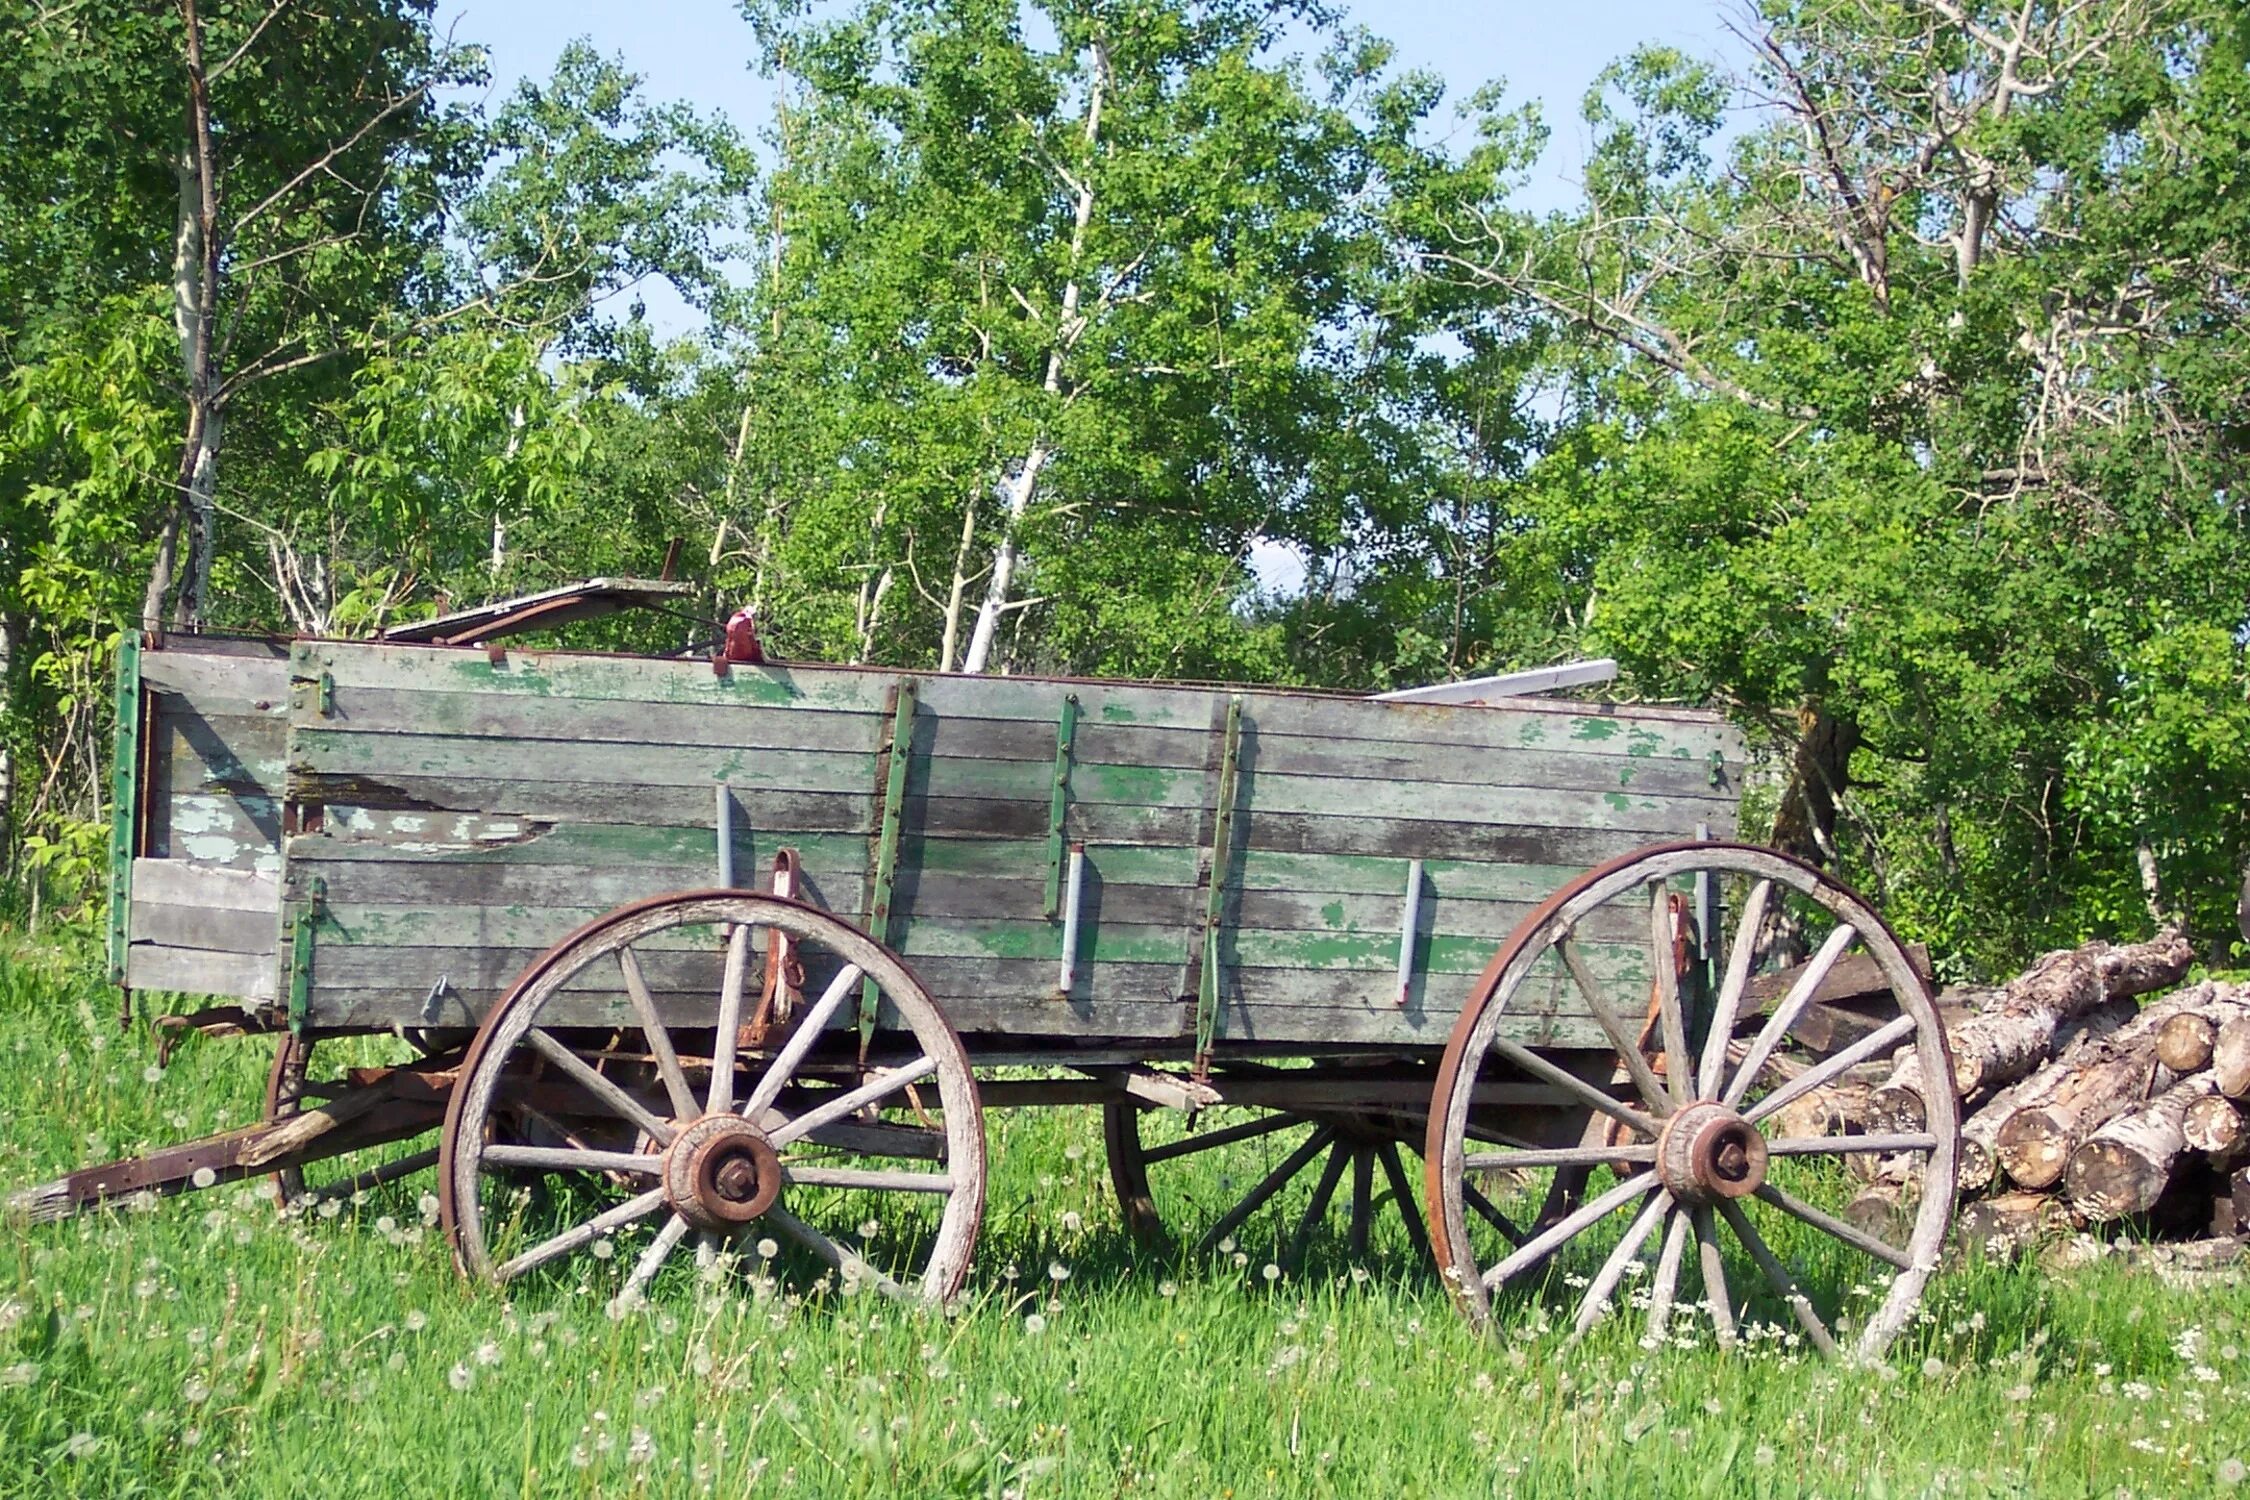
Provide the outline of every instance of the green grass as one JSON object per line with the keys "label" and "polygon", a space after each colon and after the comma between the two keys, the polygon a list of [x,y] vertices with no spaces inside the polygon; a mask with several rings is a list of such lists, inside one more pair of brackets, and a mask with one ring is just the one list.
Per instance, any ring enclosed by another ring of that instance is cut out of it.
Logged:
{"label": "green grass", "polygon": [[[35,1229],[0,1229],[0,1495],[1236,1495],[2183,1495],[2220,1489],[2250,1451],[2250,1294],[2235,1282],[2180,1291],[2111,1261],[2068,1274],[1987,1265],[1945,1275],[1884,1371],[1833,1369],[1775,1337],[1734,1355],[1709,1347],[1644,1349],[1624,1319],[1572,1350],[1547,1326],[1568,1316],[1567,1287],[1507,1303],[1496,1340],[1471,1333],[1393,1235],[1362,1282],[1329,1246],[1306,1275],[1262,1276],[1270,1225],[1245,1231],[1246,1262],[1153,1257],[1128,1248],[1107,1193],[1097,1119],[1079,1110],[995,1119],[992,1204],[969,1295],[951,1318],[905,1312],[869,1297],[761,1301],[741,1284],[672,1277],[646,1311],[612,1320],[592,1261],[509,1297],[462,1285],[420,1207],[426,1176],[327,1218],[284,1218],[249,1184]],[[12,1185],[252,1117],[267,1051],[258,1041],[194,1041],[155,1082],[146,1027],[119,1035],[113,996],[54,951],[0,947],[0,1184]]]}

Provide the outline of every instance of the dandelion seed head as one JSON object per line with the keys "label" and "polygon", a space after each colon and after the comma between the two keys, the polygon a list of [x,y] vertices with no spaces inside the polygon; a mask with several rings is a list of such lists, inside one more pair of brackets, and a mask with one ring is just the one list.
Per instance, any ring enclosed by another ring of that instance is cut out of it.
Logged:
{"label": "dandelion seed head", "polygon": [[142,1075],[144,1082],[153,1085],[161,1082],[164,1076],[164,1071],[162,1067],[153,1063],[144,1068]]}
{"label": "dandelion seed head", "polygon": [[466,1392],[474,1382],[474,1373],[467,1364],[458,1362],[451,1367],[448,1376],[448,1383],[455,1392]]}
{"label": "dandelion seed head", "polygon": [[2216,1466],[2215,1476],[2219,1484],[2225,1487],[2232,1488],[2240,1486],[2246,1477],[2250,1477],[2250,1469],[2241,1458],[2228,1458]]}
{"label": "dandelion seed head", "polygon": [[217,1175],[214,1169],[204,1166],[196,1169],[191,1175],[191,1184],[198,1189],[207,1189],[216,1183]]}
{"label": "dandelion seed head", "polygon": [[778,1253],[779,1248],[776,1241],[770,1237],[765,1237],[758,1240],[754,1248],[758,1257],[765,1261],[771,1261]]}
{"label": "dandelion seed head", "polygon": [[1024,1330],[1028,1335],[1037,1336],[1045,1332],[1047,1325],[1047,1319],[1042,1315],[1035,1312],[1027,1315],[1024,1320]]}

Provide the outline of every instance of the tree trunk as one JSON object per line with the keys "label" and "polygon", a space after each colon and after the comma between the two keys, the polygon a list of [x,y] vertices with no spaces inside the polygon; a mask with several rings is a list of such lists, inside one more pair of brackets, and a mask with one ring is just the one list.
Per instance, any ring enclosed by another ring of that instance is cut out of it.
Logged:
{"label": "tree trunk", "polygon": [[217,229],[216,166],[197,0],[181,0],[188,90],[187,111],[188,145],[175,167],[179,182],[179,207],[176,227],[173,302],[186,404],[186,424],[173,503],[159,539],[158,555],[144,599],[144,622],[154,630],[172,583],[179,529],[184,525],[188,534],[188,559],[172,618],[177,625],[194,628],[201,626],[210,570],[221,421],[213,351],[220,270],[220,247]]}
{"label": "tree trunk", "polygon": [[2147,1102],[2118,1113],[2093,1132],[2071,1155],[2068,1166],[2066,1189],[2072,1209],[2094,1222],[2106,1222],[2150,1210],[2171,1180],[2176,1162],[2188,1147],[2182,1127],[2187,1110],[2197,1099],[2212,1095],[2216,1085],[2207,1072],[2177,1082]]}
{"label": "tree trunk", "polygon": [[1777,809],[1771,841],[1779,850],[1823,867],[1835,862],[1833,833],[1841,796],[1849,785],[1849,760],[1861,737],[1857,724],[1831,715],[1824,705],[1812,702],[1799,710],[1799,737],[1790,776]]}
{"label": "tree trunk", "polygon": [[[1095,202],[1091,173],[1095,166],[1109,67],[1107,47],[1098,42],[1092,46],[1093,69],[1084,124],[1080,174],[1074,183],[1073,227],[1068,252],[1068,274],[1041,384],[1049,399],[1060,395],[1065,357],[1081,333],[1082,261]],[[1042,472],[1053,453],[1045,436],[1034,439],[1015,473],[1007,479],[1007,510],[982,599],[960,669],[971,674],[987,671],[1000,618],[1010,605],[1013,581],[1020,559],[1020,527],[1036,495]]]}

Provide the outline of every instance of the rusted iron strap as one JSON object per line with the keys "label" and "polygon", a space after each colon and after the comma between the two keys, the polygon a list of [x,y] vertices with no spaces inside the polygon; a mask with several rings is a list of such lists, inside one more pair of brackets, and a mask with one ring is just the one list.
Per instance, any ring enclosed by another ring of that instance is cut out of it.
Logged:
{"label": "rusted iron strap", "polygon": [[[880,761],[882,774],[873,879],[867,931],[877,942],[887,947],[891,944],[891,908],[915,720],[917,690],[913,678],[902,678],[897,686],[889,746]],[[861,1053],[864,1058],[875,1034],[881,991],[874,978],[862,982],[858,1021]]]}
{"label": "rusted iron strap", "polygon": [[1228,701],[1218,778],[1202,939],[1196,1027],[1196,1072],[1199,1077],[1207,1072],[1210,1052],[1217,1037],[1220,996],[1220,950],[1227,880],[1231,863],[1232,821],[1237,792],[1242,702],[1240,695],[1232,695]]}

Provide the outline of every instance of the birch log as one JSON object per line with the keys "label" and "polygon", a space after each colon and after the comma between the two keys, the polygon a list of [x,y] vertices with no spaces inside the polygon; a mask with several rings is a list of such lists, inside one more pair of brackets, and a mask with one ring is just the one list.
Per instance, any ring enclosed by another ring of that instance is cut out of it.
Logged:
{"label": "birch log", "polygon": [[2216,1091],[2216,1081],[2213,1077],[2214,1091],[2194,1100],[2187,1106],[2182,1123],[2182,1133],[2187,1146],[2215,1158],[2232,1158],[2243,1146],[2245,1132],[2243,1115],[2234,1101]]}
{"label": "birch log", "polygon": [[[1992,1184],[1999,1176],[1998,1135],[2001,1126],[2018,1108],[2041,1101],[2097,1042],[2117,1031],[2140,1013],[2137,1000],[2122,997],[2072,1021],[2058,1036],[2056,1059],[2046,1067],[2002,1089],[1968,1114],[1962,1126],[1958,1184],[1962,1192],[1979,1191]],[[1877,1126],[1888,1131],[1901,1127]]]}
{"label": "birch log", "polygon": [[2067,1067],[2058,1062],[2036,1075],[2046,1082],[2001,1121],[1995,1136],[2000,1168],[2019,1187],[2041,1189],[2061,1183],[2075,1148],[2104,1123],[2168,1088],[2176,1078],[2157,1061],[2153,1049],[2154,1032],[2173,1014],[2209,1002],[2222,992],[2208,981],[2155,1002],[2114,1033],[2079,1050]]}
{"label": "birch log", "polygon": [[2212,1068],[2220,1092],[2231,1099],[2241,1099],[2250,1094],[2250,1014],[2227,1019],[2221,1026],[2214,1042]]}
{"label": "birch log", "polygon": [[2176,1073],[2187,1074],[2202,1070],[2212,1059],[2218,1026],[2211,1017],[2191,1009],[2170,1017],[2157,1031],[2154,1044],[2157,1060]]}
{"label": "birch log", "polygon": [[2207,1071],[2179,1081],[2142,1105],[2120,1112],[2089,1135],[2070,1155],[2065,1189],[2072,1209],[2093,1222],[2105,1222],[2148,1211],[2157,1203],[2187,1145],[2182,1125],[2191,1104],[2215,1092],[2216,1083]]}
{"label": "birch log", "polygon": [[[2047,954],[1974,1013],[1948,1031],[1952,1078],[1957,1096],[1967,1102],[2028,1076],[2070,1042],[2074,1022],[2112,1002],[2175,984],[2192,960],[2192,949],[2179,934],[2167,932],[2148,942],[2116,947],[2101,942]],[[1886,1131],[1919,1131],[1926,1121],[1922,1071],[1911,1051],[1899,1053],[1892,1077],[1876,1090],[1870,1101],[1870,1129]]]}

